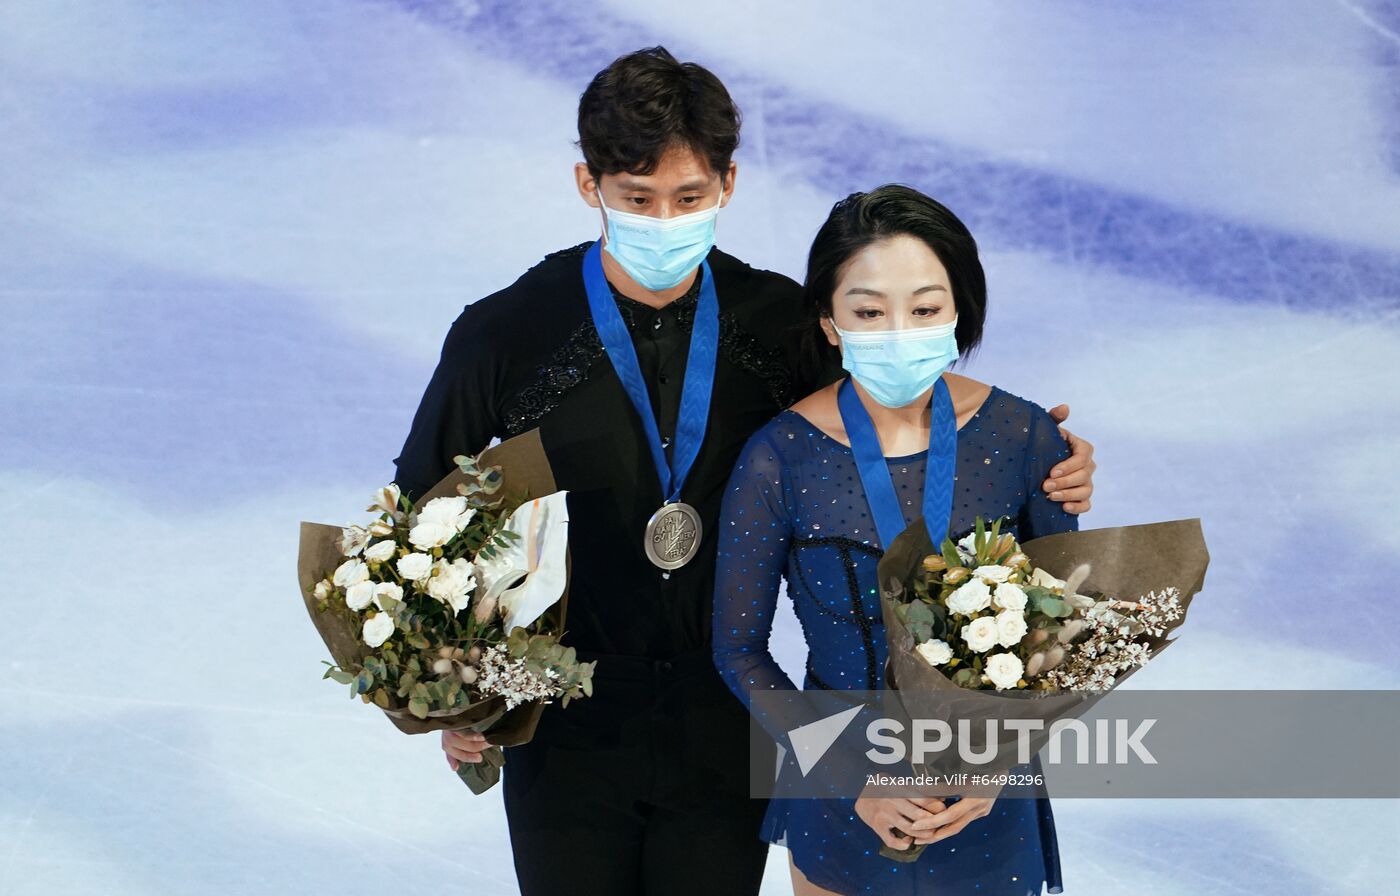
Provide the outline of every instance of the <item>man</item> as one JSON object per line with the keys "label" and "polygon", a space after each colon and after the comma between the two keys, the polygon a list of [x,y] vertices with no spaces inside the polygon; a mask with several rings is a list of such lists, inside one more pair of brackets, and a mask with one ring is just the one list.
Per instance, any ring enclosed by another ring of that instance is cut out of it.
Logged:
{"label": "man", "polygon": [[[560,488],[569,491],[572,570],[567,641],[583,660],[597,660],[594,697],[546,709],[531,743],[506,749],[503,792],[519,885],[524,895],[758,893],[768,845],[757,837],[766,802],[748,798],[748,716],[712,666],[710,643],[716,517],[728,475],[747,437],[780,410],[834,378],[840,371],[803,369],[794,326],[801,319],[799,286],[784,276],[755,269],[713,247],[713,220],[734,190],[740,115],[716,76],[655,47],[622,57],[597,75],[580,99],[578,127],[584,161],[575,167],[579,194],[600,213],[604,240],[551,254],[507,288],[466,307],[452,326],[397,463],[397,483],[414,499],[454,468],[450,458],[537,427]],[[1074,453],[1047,487],[1074,512],[1088,509],[1093,447],[1070,436]],[[486,738],[453,734],[442,738],[450,763],[479,760]]]}

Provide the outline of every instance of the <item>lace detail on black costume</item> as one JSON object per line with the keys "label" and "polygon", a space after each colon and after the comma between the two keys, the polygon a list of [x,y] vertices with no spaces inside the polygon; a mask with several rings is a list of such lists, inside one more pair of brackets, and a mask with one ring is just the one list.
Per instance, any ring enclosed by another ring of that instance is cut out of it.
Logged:
{"label": "lace detail on black costume", "polygon": [[555,408],[566,393],[586,380],[594,363],[606,353],[591,321],[585,321],[572,332],[563,344],[551,356],[547,363],[537,369],[537,379],[518,393],[505,411],[504,425],[508,436],[514,436],[529,430],[544,416]]}
{"label": "lace detail on black costume", "polygon": [[[536,378],[516,395],[505,411],[504,422],[507,435],[512,436],[525,432],[556,407],[567,393],[587,380],[595,363],[606,354],[592,321],[585,319],[536,371]],[[751,373],[763,381],[775,403],[775,410],[787,407],[794,399],[791,373],[784,364],[782,352],[766,348],[728,313],[720,312],[720,350],[734,365]],[[691,288],[667,307],[674,309],[677,324],[686,334],[693,330],[701,279],[697,277]],[[635,330],[637,309],[653,310],[648,306],[613,290],[620,312],[629,331]],[[585,254],[591,244],[586,243],[546,255],[544,260]]]}
{"label": "lace detail on black costume", "polygon": [[549,253],[545,256],[535,265],[531,267],[531,270],[539,265],[556,258],[566,257],[575,255],[582,257],[592,245],[591,241],[578,244],[574,246]]}
{"label": "lace detail on black costume", "polygon": [[740,368],[748,371],[764,382],[777,409],[787,408],[795,399],[792,375],[783,360],[781,351],[766,348],[729,314],[722,312],[720,316],[720,344],[730,361]]}

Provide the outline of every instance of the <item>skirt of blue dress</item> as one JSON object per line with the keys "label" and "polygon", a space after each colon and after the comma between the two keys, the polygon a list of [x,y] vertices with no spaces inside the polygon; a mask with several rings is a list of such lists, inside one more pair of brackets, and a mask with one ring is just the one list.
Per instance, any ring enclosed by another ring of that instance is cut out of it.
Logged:
{"label": "skirt of blue dress", "polygon": [[[880,856],[881,840],[856,814],[852,798],[773,798],[760,831],[764,840],[790,849],[794,864],[812,884],[839,894],[880,894],[884,896],[964,896],[969,893],[990,896],[1036,896],[1063,892],[1056,835],[1050,801],[1046,798],[998,798],[987,816],[972,821],[959,834],[925,847],[917,862],[903,863]],[[1011,771],[1032,771],[1030,766],[1019,766]]]}

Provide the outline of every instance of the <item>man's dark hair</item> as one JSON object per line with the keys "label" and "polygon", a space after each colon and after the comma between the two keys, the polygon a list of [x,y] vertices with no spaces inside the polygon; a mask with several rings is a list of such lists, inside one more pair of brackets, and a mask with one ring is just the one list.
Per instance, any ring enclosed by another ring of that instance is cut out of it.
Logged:
{"label": "man's dark hair", "polygon": [[965,358],[979,343],[984,329],[987,295],[985,277],[974,238],[961,220],[941,203],[906,185],[887,184],[865,193],[857,192],[836,203],[811,245],[804,285],[804,318],[800,326],[803,343],[803,360],[809,377],[840,366],[839,352],[826,338],[819,321],[832,314],[834,291],[843,266],[864,248],[876,242],[899,235],[909,235],[923,241],[941,261],[948,273],[958,319],[955,335],[960,357]]}
{"label": "man's dark hair", "polygon": [[597,74],[581,96],[578,111],[579,145],[591,175],[596,179],[606,174],[652,174],[665,151],[673,146],[684,146],[706,160],[714,173],[724,176],[739,142],[741,115],[722,82],[712,73],[696,63],[679,63],[667,50],[658,46],[623,55]]}

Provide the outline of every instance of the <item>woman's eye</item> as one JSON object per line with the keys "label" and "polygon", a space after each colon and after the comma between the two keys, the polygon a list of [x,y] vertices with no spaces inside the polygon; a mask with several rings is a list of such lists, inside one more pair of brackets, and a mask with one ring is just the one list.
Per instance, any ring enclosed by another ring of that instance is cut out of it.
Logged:
{"label": "woman's eye", "polygon": [[881,316],[882,312],[877,309],[863,309],[856,311],[857,318],[868,320]]}
{"label": "woman's eye", "polygon": [[942,311],[940,308],[921,307],[915,310],[915,314],[921,316],[935,316]]}

